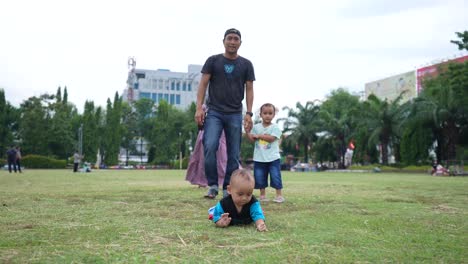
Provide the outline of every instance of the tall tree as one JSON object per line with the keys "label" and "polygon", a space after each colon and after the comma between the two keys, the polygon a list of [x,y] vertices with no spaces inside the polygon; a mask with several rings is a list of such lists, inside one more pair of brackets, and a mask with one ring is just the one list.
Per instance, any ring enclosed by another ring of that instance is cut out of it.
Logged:
{"label": "tall tree", "polygon": [[304,162],[308,162],[309,158],[309,149],[311,146],[311,144],[317,140],[317,133],[321,131],[321,127],[319,118],[318,118],[320,107],[312,101],[310,101],[303,105],[299,101],[296,105],[297,110],[287,107],[282,108],[288,111],[288,117],[278,119],[278,122],[283,122],[284,133],[291,134],[284,140],[296,142],[301,145],[304,153]]}
{"label": "tall tree", "polygon": [[339,88],[332,91],[330,95],[322,104],[320,110],[320,117],[323,122],[323,129],[336,152],[336,157],[340,159],[339,165],[342,169],[344,165],[344,155],[346,151],[348,143],[352,140],[355,127],[357,126],[353,118],[356,114],[359,106],[359,97],[351,94],[343,88]]}
{"label": "tall tree", "polygon": [[123,103],[122,106],[122,142],[121,146],[125,149],[126,153],[126,166],[128,166],[129,160],[129,154],[137,149],[136,148],[134,142],[137,135],[137,114],[128,103]]}
{"label": "tall tree", "polygon": [[141,98],[133,103],[133,108],[134,108],[137,125],[136,127],[135,127],[139,136],[146,137],[147,135],[151,130],[151,119],[154,115],[155,113],[154,109],[155,105],[153,100],[146,98]]}
{"label": "tall tree", "polygon": [[183,150],[183,141],[187,136],[183,129],[184,125],[187,121],[182,112],[176,109],[165,101],[163,100],[159,102],[157,110],[156,117],[154,120],[154,126],[152,132],[148,138],[152,147],[154,147],[155,156],[155,160],[150,162],[160,164],[167,164],[173,159],[178,157],[179,151]]}
{"label": "tall tree", "polygon": [[434,142],[432,138],[431,128],[426,122],[418,120],[410,120],[404,125],[403,132],[401,142],[401,147],[400,152],[403,163],[407,165],[416,165],[425,162],[429,159],[429,150]]}
{"label": "tall tree", "polygon": [[73,106],[69,104],[64,100],[62,98],[61,92],[61,88],[59,87],[56,94],[55,98],[55,102],[49,105],[49,111],[51,115],[50,125],[48,133],[48,146],[51,154],[59,158],[65,159],[73,152],[74,140],[72,129],[71,118],[72,114]]}
{"label": "tall tree", "polygon": [[460,40],[451,40],[451,44],[452,43],[457,45],[459,50],[467,50],[468,52],[468,31],[463,31],[465,32],[455,32],[457,36]]}
{"label": "tall tree", "polygon": [[370,135],[373,134],[371,130],[367,128],[366,123],[364,116],[367,111],[368,107],[367,103],[363,102],[360,102],[359,107],[356,114],[352,118],[356,121],[357,127],[354,128],[353,136],[353,141],[355,146],[355,150],[353,154],[353,163],[370,164],[375,164],[379,162],[379,153],[375,142],[369,142]]}
{"label": "tall tree", "polygon": [[50,126],[50,115],[48,111],[48,107],[49,101],[54,97],[47,94],[44,94],[39,97],[34,96],[27,99],[20,105],[21,117],[20,122],[19,137],[22,141],[22,149],[24,153],[47,155],[51,154],[47,144],[49,137],[48,133]]}
{"label": "tall tree", "polygon": [[56,98],[56,103],[60,103],[62,102],[61,87],[59,86],[56,93],[55,100]]}
{"label": "tall tree", "polygon": [[450,64],[444,69],[439,69],[440,75],[425,81],[423,92],[415,101],[412,117],[419,122],[429,122],[432,126],[433,139],[437,141],[437,147],[436,152],[438,160],[451,160],[457,158],[457,146],[464,142],[463,135],[468,135],[468,107],[466,103],[468,99],[468,62],[463,63],[456,63]]}
{"label": "tall tree", "polygon": [[93,101],[86,101],[82,118],[82,123],[83,127],[83,154],[85,154],[87,161],[92,162],[96,162],[98,153],[99,145],[101,134],[99,130],[100,121],[100,108],[95,108]]}
{"label": "tall tree", "polygon": [[402,112],[403,109],[400,104],[403,93],[402,93],[393,101],[381,100],[373,94],[371,94],[366,102],[364,102],[365,106],[365,110],[363,114],[362,125],[368,128],[370,133],[369,142],[369,146],[375,145],[379,145],[381,153],[382,163],[387,166],[388,162],[388,151],[391,147],[395,152],[395,146],[398,142],[401,134],[401,126],[404,116]]}
{"label": "tall tree", "polygon": [[64,88],[63,99],[64,100],[62,100],[64,104],[67,104],[68,102],[68,93],[66,85]]}
{"label": "tall tree", "polygon": [[109,165],[118,164],[118,157],[119,155],[122,136],[122,128],[121,124],[122,112],[122,99],[116,91],[113,103],[108,98],[106,110],[105,127],[105,137],[103,141],[104,145],[104,159],[105,163]]}
{"label": "tall tree", "polygon": [[17,110],[8,103],[5,98],[5,94],[3,89],[0,89],[0,150],[1,152],[0,157],[4,155],[5,150],[13,143],[13,135],[17,128],[17,121],[19,116],[17,114]]}

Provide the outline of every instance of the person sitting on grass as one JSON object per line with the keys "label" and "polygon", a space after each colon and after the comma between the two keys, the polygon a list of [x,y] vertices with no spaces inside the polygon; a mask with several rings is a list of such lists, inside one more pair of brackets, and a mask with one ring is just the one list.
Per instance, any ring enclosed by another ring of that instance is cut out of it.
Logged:
{"label": "person sitting on grass", "polygon": [[439,163],[436,167],[436,170],[434,174],[432,175],[441,176],[449,176],[449,170],[444,167],[440,164]]}
{"label": "person sitting on grass", "polygon": [[233,172],[229,185],[227,187],[228,196],[220,200],[215,207],[210,208],[209,212],[213,212],[213,215],[209,217],[211,218],[217,227],[227,227],[231,225],[246,225],[254,222],[258,231],[267,231],[267,228],[265,224],[265,218],[259,201],[253,196],[253,192],[255,184],[255,180],[249,170],[243,169],[239,169]]}

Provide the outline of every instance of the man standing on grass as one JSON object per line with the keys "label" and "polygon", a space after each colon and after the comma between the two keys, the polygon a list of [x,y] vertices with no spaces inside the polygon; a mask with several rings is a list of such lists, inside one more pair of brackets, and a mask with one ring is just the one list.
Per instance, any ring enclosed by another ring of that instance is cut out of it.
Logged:
{"label": "man standing on grass", "polygon": [[[229,184],[231,175],[233,171],[239,168],[239,163],[242,129],[242,121],[244,121],[244,129],[249,132],[252,127],[253,82],[255,78],[253,65],[249,60],[238,55],[237,52],[241,45],[241,34],[239,30],[232,28],[226,31],[224,35],[223,42],[225,50],[222,54],[214,55],[208,58],[202,69],[202,75],[197,94],[197,107],[195,115],[195,120],[199,126],[204,126],[204,135],[203,140],[205,163],[205,173],[209,187],[209,191],[205,197],[213,199],[217,196],[218,192],[217,157],[216,156],[222,131],[224,130],[226,138],[227,158],[227,163],[226,172],[223,185],[223,196],[227,196],[227,185]],[[246,97],[246,103],[247,111],[244,117],[242,117],[242,102],[244,98],[244,92]],[[206,103],[208,108],[206,115],[202,107],[205,102],[205,95],[208,88],[208,99]]]}
{"label": "man standing on grass", "polygon": [[76,150],[73,156],[74,161],[74,165],[73,172],[78,172],[78,169],[81,162],[81,159],[84,157]]}
{"label": "man standing on grass", "polygon": [[16,174],[17,170],[16,163],[17,153],[14,147],[15,146],[11,146],[9,150],[8,150],[6,154],[7,154],[8,167],[9,173],[12,173],[12,166],[14,171]]}

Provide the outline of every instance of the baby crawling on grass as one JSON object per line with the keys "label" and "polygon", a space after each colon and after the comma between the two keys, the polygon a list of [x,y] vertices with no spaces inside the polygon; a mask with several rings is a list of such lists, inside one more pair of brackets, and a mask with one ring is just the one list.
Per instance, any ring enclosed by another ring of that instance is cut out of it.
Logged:
{"label": "baby crawling on grass", "polygon": [[258,231],[267,231],[267,228],[265,224],[265,218],[259,201],[253,195],[255,181],[250,171],[243,169],[239,169],[234,171],[230,179],[230,183],[227,187],[228,196],[220,200],[215,207],[209,209],[210,217],[218,227],[226,227],[232,225],[245,225],[254,222]]}

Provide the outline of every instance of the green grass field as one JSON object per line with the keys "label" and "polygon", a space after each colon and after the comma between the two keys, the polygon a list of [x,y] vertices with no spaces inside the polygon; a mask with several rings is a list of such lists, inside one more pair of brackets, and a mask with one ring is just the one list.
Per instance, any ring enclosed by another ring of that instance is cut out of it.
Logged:
{"label": "green grass field", "polygon": [[[214,205],[215,201],[204,199],[205,189],[196,187],[184,181],[186,171],[96,171],[76,174],[63,170],[27,170],[22,174],[11,174],[0,170],[0,263],[213,263],[217,262],[228,263],[468,263],[468,177],[435,177],[423,174],[347,173],[283,173],[285,204],[262,203],[267,220],[268,232],[262,233],[256,231],[254,225],[241,227],[217,228],[207,218],[207,209]],[[272,198],[275,190],[268,188],[268,195]]]}

